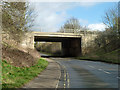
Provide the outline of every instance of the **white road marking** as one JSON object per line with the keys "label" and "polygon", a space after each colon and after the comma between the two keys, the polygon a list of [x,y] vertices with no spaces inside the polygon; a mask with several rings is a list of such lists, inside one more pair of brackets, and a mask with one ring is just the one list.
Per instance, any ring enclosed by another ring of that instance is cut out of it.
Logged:
{"label": "white road marking", "polygon": [[97,69],[104,72],[108,74],[112,74],[111,73],[106,71],[102,69]]}
{"label": "white road marking", "polygon": [[88,67],[95,68],[94,66],[87,65],[90,66]]}
{"label": "white road marking", "polygon": [[112,73],[102,70],[106,73],[109,74],[110,74]]}
{"label": "white road marking", "polygon": [[103,69],[99,69],[97,70],[101,70]]}
{"label": "white road marking", "polygon": [[[104,72],[108,74],[110,74],[110,72],[108,72],[102,69],[97,69]],[[94,66],[87,65],[90,66],[88,67],[95,68]]]}
{"label": "white road marking", "polygon": [[120,79],[120,77],[116,77],[119,79]]}
{"label": "white road marking", "polygon": [[[112,74],[111,73],[106,71],[102,69],[97,69],[104,72],[108,74]],[[87,65],[90,66],[88,67],[95,68],[94,66]]]}

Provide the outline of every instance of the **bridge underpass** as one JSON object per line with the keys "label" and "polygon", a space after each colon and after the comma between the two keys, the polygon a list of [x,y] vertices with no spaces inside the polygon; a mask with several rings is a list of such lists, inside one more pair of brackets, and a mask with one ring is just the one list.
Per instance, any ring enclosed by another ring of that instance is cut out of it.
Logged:
{"label": "bridge underpass", "polygon": [[66,33],[50,32],[29,32],[28,34],[27,32],[23,39],[20,45],[21,46],[25,48],[29,48],[34,49],[34,44],[35,40],[37,43],[37,41],[42,42],[42,41],[49,42],[61,42],[62,52],[63,55],[66,56],[80,56],[81,54],[85,55],[83,54],[87,52],[86,47],[90,46],[88,45],[90,44],[94,44],[93,42],[94,40],[97,36],[97,34],[93,33],[89,33],[89,32],[85,34],[81,32],[81,34]]}
{"label": "bridge underpass", "polygon": [[80,35],[79,37],[73,36],[64,36],[66,35],[61,36],[57,35],[58,36],[52,35],[53,36],[48,35],[50,36],[46,35],[47,36],[43,35],[45,36],[39,35],[34,35],[34,41],[37,42],[45,42],[43,41],[48,42],[61,42],[62,52],[62,56],[66,56],[70,57],[79,56],[81,55],[81,39]]}

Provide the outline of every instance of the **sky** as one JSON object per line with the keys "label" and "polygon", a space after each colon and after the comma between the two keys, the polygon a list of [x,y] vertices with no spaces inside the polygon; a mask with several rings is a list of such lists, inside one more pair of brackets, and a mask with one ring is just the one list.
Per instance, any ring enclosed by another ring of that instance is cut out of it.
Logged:
{"label": "sky", "polygon": [[34,10],[35,15],[35,19],[33,23],[35,25],[32,28],[32,30],[36,31],[49,32],[55,32],[59,30],[61,26],[63,26],[65,22],[69,19],[73,17],[79,20],[80,24],[80,25],[88,27],[91,30],[98,30],[102,31],[104,30],[106,26],[103,24],[103,20],[102,22],[105,12],[107,12],[110,8],[114,8],[117,4],[117,2],[31,2],[30,5]]}

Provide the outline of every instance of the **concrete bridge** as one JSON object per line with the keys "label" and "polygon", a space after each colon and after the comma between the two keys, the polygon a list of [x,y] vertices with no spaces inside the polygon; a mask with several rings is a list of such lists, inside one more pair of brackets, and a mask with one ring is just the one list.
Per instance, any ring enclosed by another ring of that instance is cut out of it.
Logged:
{"label": "concrete bridge", "polygon": [[[84,34],[80,34],[66,33],[61,33],[45,32],[29,32],[31,33],[27,33],[24,38],[21,44],[23,48],[24,47],[28,47],[34,49],[34,42],[40,41],[53,42],[61,42],[62,48],[62,54],[65,56],[80,56],[82,53],[82,49],[84,46],[86,41],[89,41],[93,39],[93,34],[91,37],[91,34],[86,36]],[[94,37],[95,39],[96,35],[94,35]]]}

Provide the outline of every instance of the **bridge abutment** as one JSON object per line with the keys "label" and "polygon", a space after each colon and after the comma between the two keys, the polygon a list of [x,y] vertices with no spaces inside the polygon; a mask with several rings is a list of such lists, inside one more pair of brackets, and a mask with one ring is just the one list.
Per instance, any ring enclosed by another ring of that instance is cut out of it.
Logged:
{"label": "bridge abutment", "polygon": [[34,34],[32,33],[26,33],[24,36],[22,43],[21,41],[21,46],[24,48],[29,48],[34,49]]}

